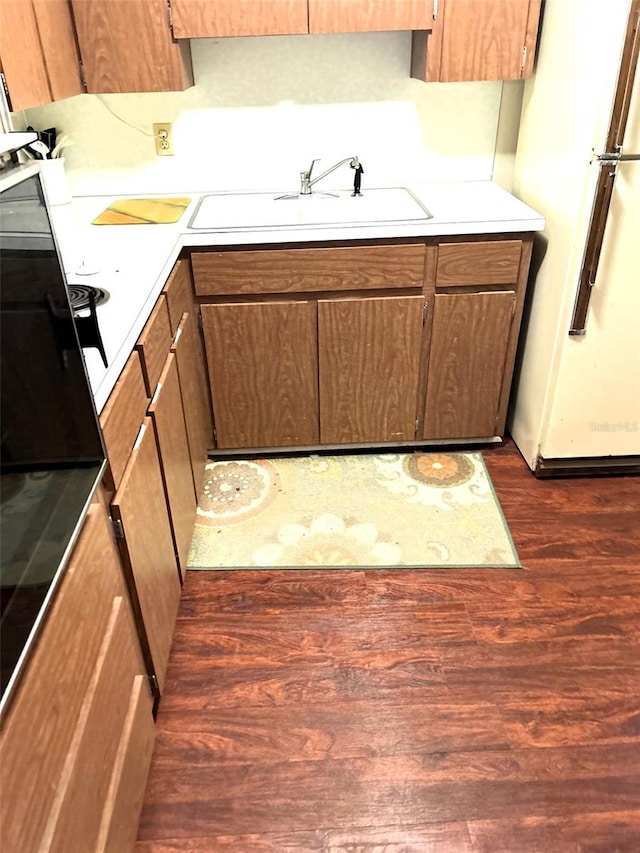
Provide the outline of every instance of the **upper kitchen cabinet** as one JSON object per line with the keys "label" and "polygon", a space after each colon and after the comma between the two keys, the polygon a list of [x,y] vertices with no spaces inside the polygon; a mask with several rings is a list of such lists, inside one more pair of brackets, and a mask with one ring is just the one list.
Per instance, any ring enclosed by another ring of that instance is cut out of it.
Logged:
{"label": "upper kitchen cabinet", "polygon": [[174,37],[181,38],[281,35],[286,34],[303,34],[308,32],[308,21],[307,0],[261,0],[257,3],[253,0],[171,0]]}
{"label": "upper kitchen cabinet", "polygon": [[11,111],[16,111],[40,105],[84,92],[80,74],[80,67],[71,15],[67,0],[0,0],[0,61]]}
{"label": "upper kitchen cabinet", "polygon": [[532,73],[542,0],[435,0],[431,24],[413,34],[411,76],[426,81],[452,82],[478,80],[504,80],[525,78]]}
{"label": "upper kitchen cabinet", "polygon": [[309,0],[309,33],[328,33],[405,30],[425,30],[429,28],[433,19],[432,6],[427,0],[361,0]]}
{"label": "upper kitchen cabinet", "polygon": [[86,83],[87,91],[93,94],[184,90],[194,84],[188,42],[177,43],[170,30],[169,7],[165,0],[71,0]]}

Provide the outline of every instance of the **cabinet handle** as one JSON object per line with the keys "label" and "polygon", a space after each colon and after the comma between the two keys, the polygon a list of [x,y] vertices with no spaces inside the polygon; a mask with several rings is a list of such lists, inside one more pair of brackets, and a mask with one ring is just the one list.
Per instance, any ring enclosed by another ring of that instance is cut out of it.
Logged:
{"label": "cabinet handle", "polygon": [[439,11],[439,0],[433,0],[433,15],[432,13],[433,20],[437,20]]}

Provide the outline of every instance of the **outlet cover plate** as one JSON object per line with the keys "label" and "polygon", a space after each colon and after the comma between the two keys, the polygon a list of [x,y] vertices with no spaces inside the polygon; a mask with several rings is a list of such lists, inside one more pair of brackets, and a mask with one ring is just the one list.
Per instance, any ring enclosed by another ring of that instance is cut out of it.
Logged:
{"label": "outlet cover plate", "polygon": [[153,123],[153,129],[156,153],[157,156],[174,156],[175,154],[173,143],[172,123]]}

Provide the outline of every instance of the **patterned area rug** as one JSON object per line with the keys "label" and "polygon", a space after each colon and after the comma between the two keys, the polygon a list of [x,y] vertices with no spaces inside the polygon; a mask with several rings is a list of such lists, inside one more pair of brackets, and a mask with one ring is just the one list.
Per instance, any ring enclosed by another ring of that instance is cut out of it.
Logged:
{"label": "patterned area rug", "polygon": [[208,463],[189,558],[189,569],[337,568],[372,567],[420,568],[473,567],[522,568],[481,453],[392,453],[214,461]]}

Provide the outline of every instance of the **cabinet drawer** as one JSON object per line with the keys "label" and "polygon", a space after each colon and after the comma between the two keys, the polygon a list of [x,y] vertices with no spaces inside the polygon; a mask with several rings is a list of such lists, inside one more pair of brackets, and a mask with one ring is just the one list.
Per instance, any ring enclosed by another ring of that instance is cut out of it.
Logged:
{"label": "cabinet drawer", "polygon": [[161,294],[136,344],[136,348],[140,355],[142,370],[148,395],[152,396],[163,368],[165,360],[173,338],[167,305],[166,297]]}
{"label": "cabinet drawer", "polygon": [[520,263],[522,243],[519,239],[503,241],[471,242],[443,243],[439,245],[436,272],[436,289],[446,287],[516,284]]}
{"label": "cabinet drawer", "polygon": [[[135,679],[142,674],[144,668],[128,603],[125,597],[119,596],[112,600],[111,617],[100,650],[90,684],[85,697],[63,775],[48,822],[53,842],[45,849],[62,853],[69,850],[70,838],[82,850],[96,850],[102,820],[102,810],[96,806],[104,803],[109,792],[112,775],[129,709],[131,692]],[[150,702],[151,696],[147,682],[145,686]],[[152,720],[150,704],[148,707],[149,719]]]}
{"label": "cabinet drawer", "polygon": [[132,850],[134,846],[152,752],[155,732],[152,710],[152,699],[145,676],[136,676],[131,689],[128,712],[119,745],[108,795],[103,811],[100,835],[96,850],[115,853]]}
{"label": "cabinet drawer", "polygon": [[175,264],[163,291],[166,298],[172,336],[174,336],[182,320],[184,313],[192,313],[193,297],[191,277],[189,262],[185,260],[180,260]]}
{"label": "cabinet drawer", "polygon": [[148,406],[149,396],[146,390],[139,355],[134,351],[130,357],[118,380],[100,417],[104,440],[116,489],[118,487]]}
{"label": "cabinet drawer", "polygon": [[192,261],[196,296],[282,293],[298,293],[399,288],[421,288],[424,281],[425,244],[401,244],[399,245],[344,247],[338,248],[229,251],[192,254]]}

